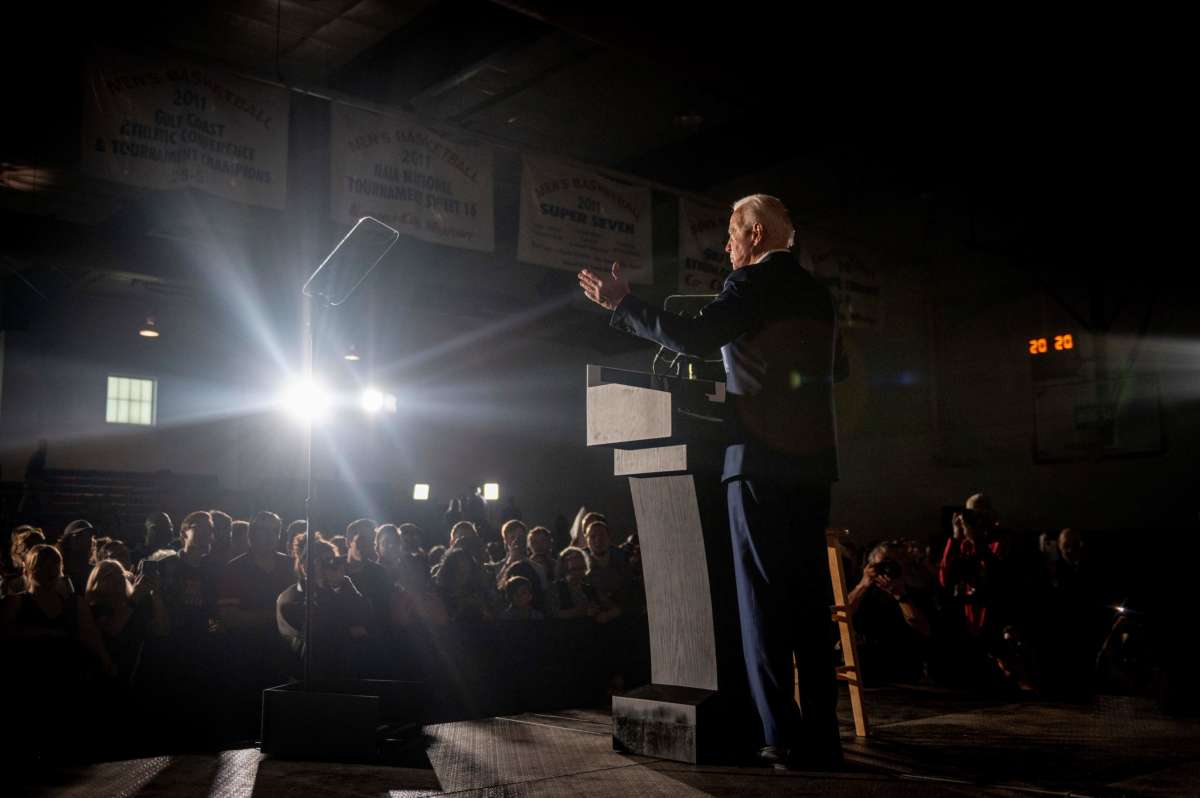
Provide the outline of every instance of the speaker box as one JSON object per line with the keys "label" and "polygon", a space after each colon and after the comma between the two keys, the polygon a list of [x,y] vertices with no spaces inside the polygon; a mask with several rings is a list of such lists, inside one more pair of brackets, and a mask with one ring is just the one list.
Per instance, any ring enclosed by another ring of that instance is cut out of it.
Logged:
{"label": "speaker box", "polygon": [[399,740],[420,730],[417,721],[417,701],[422,683],[385,680],[355,680],[351,681],[313,681],[306,686],[298,682],[273,687],[263,691],[261,751],[265,754],[285,759],[358,763],[384,763],[397,749]]}

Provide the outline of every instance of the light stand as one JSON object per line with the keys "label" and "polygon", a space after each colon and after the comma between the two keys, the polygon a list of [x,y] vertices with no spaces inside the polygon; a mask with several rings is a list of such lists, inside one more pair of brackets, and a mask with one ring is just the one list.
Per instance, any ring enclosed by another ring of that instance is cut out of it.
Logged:
{"label": "light stand", "polygon": [[[304,386],[307,391],[314,391],[313,371],[316,349],[314,318],[318,310],[323,312],[344,304],[398,240],[399,231],[371,217],[362,217],[322,262],[303,285],[302,294],[305,298]],[[303,674],[304,689],[309,689],[311,683],[312,615],[312,598],[314,590],[312,505],[314,489],[312,459],[313,414],[305,412],[304,457],[306,478],[305,519],[305,556]]]}
{"label": "light stand", "polygon": [[283,758],[348,762],[377,762],[400,742],[387,736],[381,739],[381,720],[416,693],[412,684],[382,680],[372,680],[349,683],[324,683],[312,672],[313,624],[313,599],[317,582],[313,566],[314,535],[312,511],[315,489],[313,474],[313,418],[317,397],[313,378],[317,349],[316,324],[320,315],[345,303],[400,237],[398,231],[370,217],[361,218],[308,279],[301,290],[305,300],[303,389],[309,393],[304,422],[305,513],[305,562],[303,650],[303,680],[263,690],[261,752]]}

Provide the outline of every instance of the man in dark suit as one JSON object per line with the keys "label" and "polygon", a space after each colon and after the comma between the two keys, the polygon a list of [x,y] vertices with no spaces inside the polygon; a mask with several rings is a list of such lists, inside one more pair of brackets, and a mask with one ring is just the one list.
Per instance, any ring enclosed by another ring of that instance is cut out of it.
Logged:
{"label": "man in dark suit", "polygon": [[[842,761],[836,714],[836,688],[830,648],[830,577],[824,532],[828,522],[831,484],[838,476],[832,382],[845,376],[833,301],[828,289],[801,267],[790,251],[795,231],[779,199],[755,194],[733,205],[727,247],[733,269],[718,297],[693,320],[659,310],[633,296],[616,263],[610,275],[584,270],[578,277],[589,299],[612,311],[610,325],[676,351],[700,357],[720,347],[732,402],[731,443],[727,446],[722,478],[726,488],[744,653],[751,691],[764,731],[763,760],[778,766],[829,767]],[[800,707],[793,701],[792,654],[799,672]]]}

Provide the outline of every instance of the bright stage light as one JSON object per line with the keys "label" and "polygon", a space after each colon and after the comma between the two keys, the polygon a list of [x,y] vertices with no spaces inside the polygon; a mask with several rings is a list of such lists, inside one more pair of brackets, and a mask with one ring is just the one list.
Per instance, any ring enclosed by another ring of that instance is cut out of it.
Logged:
{"label": "bright stage light", "polygon": [[367,412],[372,414],[377,413],[384,408],[385,400],[383,393],[378,390],[373,388],[368,388],[362,393],[361,402],[362,408]]}
{"label": "bright stage light", "polygon": [[413,490],[413,499],[417,501],[425,501],[429,499],[430,493],[430,485],[423,483],[415,483]]}
{"label": "bright stage light", "polygon": [[498,483],[485,483],[483,486],[483,498],[487,501],[495,501],[499,499],[499,487]]}
{"label": "bright stage light", "polygon": [[296,382],[289,386],[284,395],[283,403],[288,414],[299,420],[317,421],[327,413],[331,402],[330,397],[325,388],[315,381],[303,380]]}

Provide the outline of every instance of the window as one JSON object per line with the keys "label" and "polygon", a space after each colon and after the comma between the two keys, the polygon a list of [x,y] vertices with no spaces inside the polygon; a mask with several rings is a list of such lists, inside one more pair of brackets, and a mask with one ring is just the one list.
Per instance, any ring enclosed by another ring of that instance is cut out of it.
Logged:
{"label": "window", "polygon": [[155,425],[156,380],[142,379],[114,376],[108,376],[106,420],[109,423],[147,425]]}

